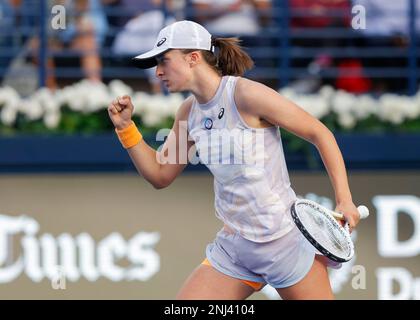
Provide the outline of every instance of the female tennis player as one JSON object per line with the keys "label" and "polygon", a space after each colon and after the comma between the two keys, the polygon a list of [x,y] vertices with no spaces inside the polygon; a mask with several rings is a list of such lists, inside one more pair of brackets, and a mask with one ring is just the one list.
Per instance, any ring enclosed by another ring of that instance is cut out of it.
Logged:
{"label": "female tennis player", "polygon": [[[108,112],[122,145],[126,148],[139,173],[157,189],[169,186],[186,166],[185,154],[191,162],[191,154],[198,155],[214,175],[215,207],[216,216],[224,222],[224,226],[217,234],[214,241],[207,246],[205,260],[191,274],[177,295],[177,299],[245,299],[266,284],[273,286],[283,299],[334,299],[328,276],[327,268],[332,262],[314,249],[295,226],[290,214],[290,209],[296,197],[290,183],[282,147],[279,128],[283,128],[312,143],[317,147],[327,170],[335,192],[336,204],[335,210],[343,213],[352,229],[358,224],[359,215],[352,199],[343,158],[333,135],[322,123],[299,107],[263,84],[243,78],[244,72],[253,66],[253,60],[240,48],[237,38],[213,38],[203,26],[191,21],[179,21],[162,29],[152,50],[133,59],[139,68],[157,67],[156,74],[170,92],[188,91],[192,95],[178,108],[171,133],[160,151],[156,151],[145,143],[139,130],[131,119],[134,107],[129,96],[118,97],[108,106]],[[259,161],[231,161],[239,149],[243,156],[250,155]],[[228,134],[235,142],[223,140]],[[167,161],[172,156],[175,149],[175,161]],[[188,139],[181,138],[186,131]],[[216,158],[219,162],[208,160]],[[217,136],[217,131],[224,133]]]}

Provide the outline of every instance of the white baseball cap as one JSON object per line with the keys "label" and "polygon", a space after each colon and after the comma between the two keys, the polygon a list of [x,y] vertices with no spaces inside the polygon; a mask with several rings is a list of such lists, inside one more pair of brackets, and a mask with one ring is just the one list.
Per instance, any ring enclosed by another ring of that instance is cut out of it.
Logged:
{"label": "white baseball cap", "polygon": [[133,58],[134,66],[144,69],[150,68],[157,65],[156,57],[172,49],[189,49],[206,50],[214,52],[214,47],[212,46],[211,35],[203,26],[193,21],[183,20],[174,23],[162,29],[159,33],[155,46],[149,51]]}

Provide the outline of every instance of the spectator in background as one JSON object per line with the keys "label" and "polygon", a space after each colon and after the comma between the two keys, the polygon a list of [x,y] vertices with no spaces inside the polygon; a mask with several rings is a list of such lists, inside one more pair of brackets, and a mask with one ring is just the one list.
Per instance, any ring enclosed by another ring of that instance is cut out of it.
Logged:
{"label": "spectator in background", "polygon": [[[361,93],[370,90],[370,81],[363,76],[363,67],[361,62],[357,59],[334,59],[329,52],[329,47],[344,47],[349,44],[346,38],[342,37],[341,32],[335,32],[331,31],[332,34],[307,37],[300,39],[295,39],[293,43],[296,46],[322,48],[316,56],[312,58],[295,61],[296,67],[306,67],[308,71],[307,76],[292,83],[292,86],[298,91],[302,93],[307,93],[317,91],[324,84],[333,84],[342,89],[355,93]],[[350,28],[351,22],[351,5],[350,0],[289,0],[291,12],[290,28],[316,29],[331,28],[339,28],[346,29]],[[327,68],[337,67],[338,79],[330,79],[324,78]]]}
{"label": "spectator in background", "polygon": [[350,16],[351,12],[349,0],[289,0],[289,7],[296,13],[292,15],[291,24],[292,27],[305,27],[314,28],[337,27],[348,27],[350,24]]}
{"label": "spectator in background", "polygon": [[96,47],[100,48],[104,41],[108,28],[107,20],[100,0],[56,0],[54,4],[61,4],[65,6],[67,15],[68,17],[70,14],[70,21],[64,30],[57,30],[57,35],[64,44],[68,44],[72,41],[82,32],[86,32],[93,36],[94,36]]}
{"label": "spectator in background", "polygon": [[199,23],[205,27],[212,35],[223,37],[240,37],[241,47],[248,48],[257,66],[271,68],[273,68],[278,60],[264,57],[264,54],[258,56],[258,52],[263,52],[265,48],[272,48],[277,40],[272,37],[269,33],[262,34],[264,28],[269,26],[272,22],[270,10],[272,7],[272,0],[189,0],[193,15],[190,19]]}
{"label": "spectator in background", "polygon": [[372,81],[365,74],[363,66],[359,59],[345,59],[338,64],[338,74],[335,83],[335,88],[343,90],[356,94],[360,94],[368,92],[372,90]]}
{"label": "spectator in background", "polygon": [[115,27],[122,27],[126,25],[131,19],[141,14],[151,10],[162,9],[163,2],[159,0],[102,0],[102,3],[108,8],[109,8],[107,17],[109,24]]}
{"label": "spectator in background", "polygon": [[[366,16],[366,29],[358,29],[364,36],[373,37],[398,37],[402,36],[407,37],[409,36],[409,4],[410,0],[391,1],[375,0],[352,0],[353,6],[357,5],[361,5],[365,8]],[[415,0],[417,13],[416,14],[416,27],[417,36],[420,36],[420,0]]]}
{"label": "spectator in background", "polygon": [[[15,37],[16,35],[15,29],[17,26],[17,11],[21,5],[21,0],[0,0],[0,48],[5,49],[12,48],[16,41]],[[0,67],[6,67],[12,59],[14,57],[5,55],[0,55]]]}
{"label": "spectator in background", "polygon": [[[407,47],[409,43],[410,34],[409,25],[410,11],[409,0],[392,1],[374,0],[352,0],[353,6],[360,5],[364,7],[366,15],[366,28],[356,30],[360,36],[358,45],[386,52],[386,48],[396,49],[397,48],[403,49],[401,54],[397,53],[394,57],[379,55],[373,58],[365,58],[364,64],[373,68],[407,68]],[[386,91],[400,91],[405,90],[407,81],[402,70],[402,78],[377,78],[373,79],[375,91],[379,94]],[[416,15],[415,28],[417,40],[420,34],[420,0],[415,0],[416,8]]]}
{"label": "spectator in background", "polygon": [[[125,23],[121,31],[118,32],[112,44],[112,52],[117,55],[130,56],[145,52],[154,46],[156,37],[163,26],[175,22],[174,13],[173,1],[169,0],[147,0],[143,1],[123,0],[103,0],[115,7],[119,4],[118,8],[123,15],[113,21],[119,23]],[[161,92],[161,85],[159,80],[155,74],[155,68],[146,69],[146,72],[152,93],[157,93]],[[162,9],[163,5],[167,11],[167,17]]]}
{"label": "spectator in background", "polygon": [[129,20],[136,16],[140,13],[155,8],[153,1],[126,0],[102,0],[102,3],[106,9],[107,15],[107,19],[110,26],[119,28],[124,26]]}
{"label": "spectator in background", "polygon": [[[66,25],[65,29],[52,29],[52,36],[48,42],[49,50],[53,52],[61,51],[70,49],[77,51],[81,54],[80,61],[86,78],[92,81],[102,81],[101,72],[102,64],[99,52],[105,38],[108,27],[107,21],[100,0],[54,0],[50,5],[63,5],[66,9]],[[53,59],[50,56],[47,61],[48,68],[47,85],[50,89],[55,89],[57,85],[54,73],[55,64]],[[39,47],[39,38],[32,38],[31,45],[35,58]]]}
{"label": "spectator in background", "polygon": [[269,23],[269,15],[268,11],[271,7],[271,0],[189,0],[195,12],[194,19],[205,27],[212,34],[223,36],[255,36],[260,32],[261,28]]}

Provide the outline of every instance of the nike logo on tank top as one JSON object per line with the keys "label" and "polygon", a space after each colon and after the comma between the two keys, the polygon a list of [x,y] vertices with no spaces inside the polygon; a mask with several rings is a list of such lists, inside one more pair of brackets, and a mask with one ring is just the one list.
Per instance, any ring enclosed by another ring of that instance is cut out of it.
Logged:
{"label": "nike logo on tank top", "polygon": [[276,239],[291,231],[294,226],[289,210],[296,197],[291,186],[284,155],[279,127],[275,126],[258,129],[249,127],[241,117],[235,103],[234,98],[235,87],[239,77],[225,76],[222,79],[215,95],[209,102],[200,105],[195,98],[188,119],[188,133],[195,142],[197,153],[201,163],[205,164],[214,176],[215,210],[216,216],[246,239],[257,242],[264,242]]}

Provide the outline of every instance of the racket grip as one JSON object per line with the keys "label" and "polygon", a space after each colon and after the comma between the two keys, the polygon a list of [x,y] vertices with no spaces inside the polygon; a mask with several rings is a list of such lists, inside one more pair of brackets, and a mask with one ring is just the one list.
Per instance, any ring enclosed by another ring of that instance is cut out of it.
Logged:
{"label": "racket grip", "polygon": [[[360,219],[364,219],[368,217],[369,215],[369,210],[366,206],[362,205],[361,205],[357,207],[359,213]],[[350,230],[348,221],[346,221],[344,227],[346,231],[350,233]]]}
{"label": "racket grip", "polygon": [[[369,210],[366,206],[362,205],[361,205],[357,207],[359,213],[360,219],[364,219],[368,217],[369,215]],[[343,214],[335,212],[336,211],[330,211],[331,214],[336,218],[340,220],[345,220],[345,218]]]}
{"label": "racket grip", "polygon": [[362,205],[361,205],[357,207],[358,211],[359,211],[360,219],[364,219],[368,217],[369,215],[369,210],[366,206]]}

